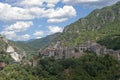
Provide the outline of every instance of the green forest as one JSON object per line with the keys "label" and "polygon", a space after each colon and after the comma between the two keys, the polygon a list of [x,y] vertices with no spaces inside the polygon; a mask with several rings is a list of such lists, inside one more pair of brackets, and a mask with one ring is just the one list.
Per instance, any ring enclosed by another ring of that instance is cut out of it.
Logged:
{"label": "green forest", "polygon": [[50,58],[42,59],[40,60],[38,65],[34,67],[28,65],[18,64],[10,64],[2,70],[0,72],[0,80],[119,80],[120,78],[120,62],[114,59],[112,56],[106,55],[97,56],[97,55],[93,53],[89,53],[81,57],[76,59],[74,58],[58,60],[53,59],[55,58]]}

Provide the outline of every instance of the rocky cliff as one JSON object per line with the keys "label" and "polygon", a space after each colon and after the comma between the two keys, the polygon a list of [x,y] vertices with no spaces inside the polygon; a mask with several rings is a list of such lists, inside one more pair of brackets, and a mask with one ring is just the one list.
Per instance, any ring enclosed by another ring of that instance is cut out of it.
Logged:
{"label": "rocky cliff", "polygon": [[19,62],[21,61],[23,56],[25,56],[25,54],[24,50],[22,50],[14,45],[15,44],[11,44],[9,40],[8,40],[4,37],[0,35],[0,51],[3,51],[8,53],[14,60],[14,61]]}

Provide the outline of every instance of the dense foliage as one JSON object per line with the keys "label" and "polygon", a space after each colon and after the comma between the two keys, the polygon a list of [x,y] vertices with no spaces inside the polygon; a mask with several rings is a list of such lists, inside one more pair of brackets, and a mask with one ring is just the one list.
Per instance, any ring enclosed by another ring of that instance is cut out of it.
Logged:
{"label": "dense foliage", "polygon": [[119,50],[120,49],[120,45],[117,44],[120,44],[120,35],[111,35],[106,37],[105,37],[99,40],[98,43],[102,44],[100,45],[105,45],[106,47],[110,49]]}
{"label": "dense foliage", "polygon": [[0,34],[0,51],[4,50],[5,49],[6,49],[7,44],[5,43],[2,36]]}
{"label": "dense foliage", "polygon": [[59,60],[55,60],[52,58],[48,58],[40,60],[39,65],[35,67],[30,66],[26,65],[27,66],[16,64],[9,65],[0,72],[0,80],[119,80],[120,78],[120,63],[110,56],[109,55],[99,56],[96,55],[91,53],[83,56],[77,59],[69,59]]}
{"label": "dense foliage", "polygon": [[4,62],[8,64],[12,62],[13,60],[10,55],[10,54],[4,51],[0,51],[0,62]]}

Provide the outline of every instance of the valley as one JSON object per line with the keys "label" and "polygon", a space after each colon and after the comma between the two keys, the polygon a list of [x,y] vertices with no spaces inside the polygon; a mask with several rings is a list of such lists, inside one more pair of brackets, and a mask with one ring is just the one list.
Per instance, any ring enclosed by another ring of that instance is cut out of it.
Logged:
{"label": "valley", "polygon": [[89,14],[89,15],[74,22],[66,26],[63,30],[63,32],[58,32],[39,39],[34,39],[26,41],[13,41],[8,39],[4,36],[0,34],[0,80],[119,80],[120,78],[120,2],[116,2],[118,3],[100,9],[96,9]]}

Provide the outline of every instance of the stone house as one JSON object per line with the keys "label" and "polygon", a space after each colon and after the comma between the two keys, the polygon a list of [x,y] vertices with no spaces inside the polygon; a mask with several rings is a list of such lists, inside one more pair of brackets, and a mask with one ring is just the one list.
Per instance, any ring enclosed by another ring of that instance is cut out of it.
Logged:
{"label": "stone house", "polygon": [[55,56],[55,49],[53,48],[48,48],[44,50],[40,53],[40,56],[46,57],[50,57]]}
{"label": "stone house", "polygon": [[65,54],[64,55],[65,51],[65,48],[57,48],[55,51],[55,57],[54,55],[55,59],[60,59],[64,58]]}
{"label": "stone house", "polygon": [[98,44],[97,45],[91,46],[89,50],[97,54],[97,55],[101,55],[105,53],[106,49],[107,48]]}
{"label": "stone house", "polygon": [[120,60],[120,50],[116,51],[116,56],[117,60]]}
{"label": "stone house", "polygon": [[116,51],[115,51],[111,49],[107,49],[105,53],[106,54],[108,54],[112,56],[117,60],[120,60],[120,50]]}
{"label": "stone house", "polygon": [[75,51],[73,47],[70,47],[66,49],[65,58],[70,58],[74,57],[74,55]]}
{"label": "stone house", "polygon": [[88,50],[88,48],[87,44],[82,44],[78,46],[79,50],[79,52],[83,52],[87,50]]}

